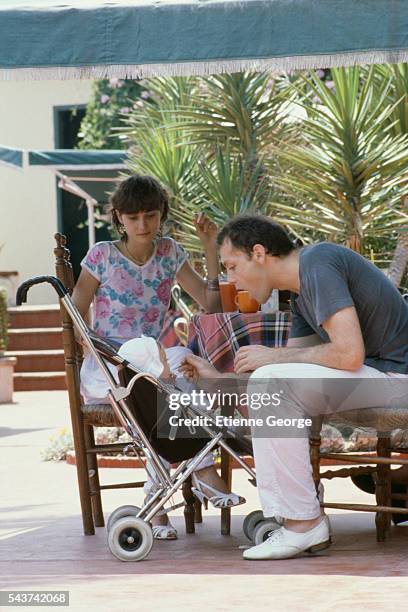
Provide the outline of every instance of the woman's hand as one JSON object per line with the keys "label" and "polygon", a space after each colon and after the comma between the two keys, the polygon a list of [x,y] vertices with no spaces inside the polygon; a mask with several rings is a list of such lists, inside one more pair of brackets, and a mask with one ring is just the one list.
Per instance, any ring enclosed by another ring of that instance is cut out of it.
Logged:
{"label": "woman's hand", "polygon": [[181,372],[188,380],[196,382],[200,379],[205,379],[210,380],[221,376],[217,369],[206,360],[200,357],[193,355],[188,355],[180,367]]}
{"label": "woman's hand", "polygon": [[193,221],[196,229],[196,232],[204,248],[215,248],[218,229],[216,223],[210,219],[205,213],[200,213],[195,216]]}
{"label": "woman's hand", "polygon": [[[176,278],[181,286],[206,312],[221,312],[221,306],[219,291],[210,291],[207,285],[207,281],[192,267],[190,262],[186,261],[177,274]],[[194,224],[199,238],[202,244],[205,256],[208,279],[217,279],[219,272],[219,267],[216,240],[218,228],[216,224],[207,217],[203,212],[194,217]]]}

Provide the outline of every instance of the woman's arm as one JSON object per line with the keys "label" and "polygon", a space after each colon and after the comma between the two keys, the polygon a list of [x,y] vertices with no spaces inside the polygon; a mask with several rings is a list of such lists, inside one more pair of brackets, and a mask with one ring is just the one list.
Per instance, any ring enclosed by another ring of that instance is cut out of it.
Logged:
{"label": "woman's arm", "polygon": [[207,312],[220,312],[221,307],[220,300],[220,295],[219,291],[210,291],[207,286],[207,282],[196,272],[187,260],[182,266],[176,276],[177,281],[183,289],[187,293]]}
{"label": "woman's arm", "polygon": [[89,323],[89,309],[94,297],[96,291],[100,283],[86,269],[82,268],[80,275],[75,285],[72,296],[72,299],[75,305],[86,322]]}
{"label": "woman's arm", "polygon": [[[181,268],[177,275],[177,280],[184,290],[208,312],[221,312],[221,307],[220,294],[219,290],[212,290],[208,289],[207,282],[196,272],[187,261]],[[210,280],[218,279],[218,275],[220,270],[218,261],[216,240],[217,234],[217,225],[207,217],[204,213],[200,213],[195,217],[194,222],[198,236],[203,247],[206,263],[208,278]]]}
{"label": "woman's arm", "polygon": [[217,253],[217,236],[218,230],[217,225],[206,216],[205,213],[200,213],[195,217],[194,222],[197,234],[203,247],[205,257],[208,276],[209,279],[217,279],[220,272],[220,268]]}

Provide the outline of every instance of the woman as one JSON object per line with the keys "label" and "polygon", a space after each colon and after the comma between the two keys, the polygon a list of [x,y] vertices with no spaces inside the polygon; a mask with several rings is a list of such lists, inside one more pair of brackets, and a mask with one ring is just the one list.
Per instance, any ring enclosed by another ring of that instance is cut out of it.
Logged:
{"label": "woman", "polygon": [[[133,175],[121,182],[111,198],[112,221],[121,236],[120,240],[101,242],[91,247],[81,264],[82,270],[73,292],[73,300],[82,316],[86,317],[92,302],[94,303],[93,330],[102,336],[123,343],[128,340],[143,335],[158,339],[170,301],[172,284],[175,280],[207,312],[220,310],[220,298],[218,280],[219,269],[216,251],[216,226],[203,213],[195,219],[196,230],[204,249],[209,281],[204,280],[192,267],[182,246],[171,237],[161,237],[161,228],[169,213],[169,196],[157,180],[149,176]],[[226,507],[242,503],[242,498],[229,492],[224,482],[219,476],[211,460],[201,465],[195,475],[201,484],[200,494],[211,501],[215,489],[218,495],[217,507]],[[107,402],[108,387],[91,355],[86,354],[81,371],[81,392],[86,404]],[[153,518],[153,531],[156,539],[175,539],[178,534],[165,515]]]}

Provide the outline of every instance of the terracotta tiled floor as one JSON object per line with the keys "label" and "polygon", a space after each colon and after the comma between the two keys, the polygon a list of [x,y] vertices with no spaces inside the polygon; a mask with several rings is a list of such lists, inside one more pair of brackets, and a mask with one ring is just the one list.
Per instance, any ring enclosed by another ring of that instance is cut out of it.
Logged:
{"label": "terracotta tiled floor", "polygon": [[[241,530],[243,516],[258,506],[257,493],[240,470],[234,471],[234,489],[247,497],[248,503],[234,510],[231,537],[219,536],[219,513],[212,509],[204,514],[204,523],[197,526],[197,534],[188,536],[184,534],[182,512],[177,510],[173,521],[179,530],[179,540],[174,542],[156,542],[147,561],[131,564],[119,562],[107,550],[105,528],[99,528],[95,536],[83,537],[77,492],[75,468],[64,463],[41,462],[40,452],[48,443],[48,437],[70,422],[65,392],[16,393],[14,405],[0,405],[0,480],[2,488],[0,507],[0,589],[70,589],[70,610],[94,610],[122,611],[126,609],[165,610],[248,610],[257,609],[311,611],[367,610],[367,612],[406,609],[408,597],[408,526],[393,527],[393,539],[383,545],[375,542],[374,516],[364,513],[330,512],[335,541],[329,553],[320,556],[275,562],[246,562],[239,547],[248,544]],[[339,479],[326,484],[327,500],[366,502],[372,498],[360,492],[351,483]],[[103,497],[106,514],[122,503],[138,503],[141,491],[108,491]],[[104,469],[101,481],[134,479],[136,471]]]}

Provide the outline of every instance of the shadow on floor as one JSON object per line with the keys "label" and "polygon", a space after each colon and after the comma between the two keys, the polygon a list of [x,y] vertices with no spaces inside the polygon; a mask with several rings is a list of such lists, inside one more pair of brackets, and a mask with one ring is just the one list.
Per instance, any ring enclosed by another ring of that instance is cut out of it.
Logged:
{"label": "shadow on floor", "polygon": [[331,515],[335,541],[329,551],[317,556],[309,556],[281,561],[268,561],[250,562],[242,560],[242,550],[238,547],[249,544],[241,530],[243,516],[233,516],[232,536],[220,536],[219,531],[219,518],[215,516],[204,517],[204,522],[196,527],[196,534],[185,535],[183,517],[177,516],[172,520],[179,532],[179,540],[170,542],[155,542],[148,559],[135,563],[127,563],[114,559],[107,546],[105,528],[97,528],[96,536],[83,536],[80,516],[75,516],[40,519],[15,518],[1,523],[0,575],[13,577],[15,588],[19,585],[17,576],[21,576],[21,585],[30,576],[42,577],[49,583],[53,574],[58,585],[58,577],[79,576],[84,580],[89,576],[118,576],[126,574],[144,574],[283,575],[381,576],[386,577],[408,576],[408,559],[406,553],[408,545],[408,526],[392,527],[392,539],[385,543],[376,543],[374,526],[367,528],[367,518],[355,513]]}
{"label": "shadow on floor", "polygon": [[3,437],[7,437],[22,434],[30,433],[38,431],[45,431],[50,428],[49,427],[37,428],[29,428],[25,429],[21,428],[16,428],[0,427],[0,438]]}

